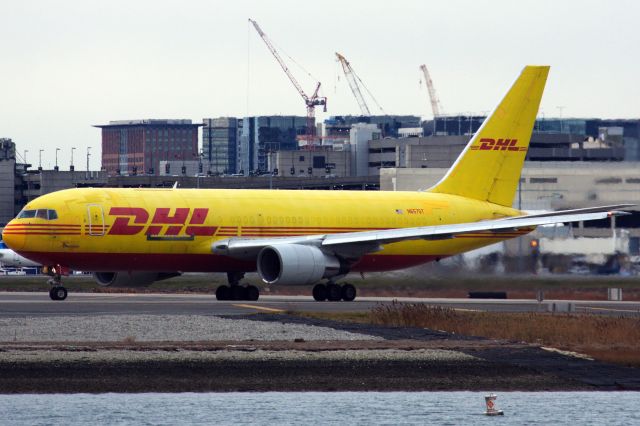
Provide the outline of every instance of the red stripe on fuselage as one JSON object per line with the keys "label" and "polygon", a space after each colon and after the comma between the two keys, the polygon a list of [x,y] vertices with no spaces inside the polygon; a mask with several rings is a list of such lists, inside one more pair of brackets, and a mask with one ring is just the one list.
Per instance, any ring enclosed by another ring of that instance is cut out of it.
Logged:
{"label": "red stripe on fuselage", "polygon": [[[21,255],[45,265],[59,264],[75,270],[88,271],[116,271],[127,270],[147,271],[218,272],[229,272],[233,271],[252,272],[256,270],[256,264],[252,261],[243,261],[220,255],[210,254],[154,254],[132,253],[75,253],[33,252],[19,251]],[[420,255],[365,255],[350,269],[354,272],[363,272],[386,271],[402,269],[418,265],[448,256]]]}
{"label": "red stripe on fuselage", "polygon": [[79,232],[63,231],[62,230],[58,231],[16,231],[8,230],[10,231],[5,230],[2,234],[9,235],[77,235],[81,235]]}

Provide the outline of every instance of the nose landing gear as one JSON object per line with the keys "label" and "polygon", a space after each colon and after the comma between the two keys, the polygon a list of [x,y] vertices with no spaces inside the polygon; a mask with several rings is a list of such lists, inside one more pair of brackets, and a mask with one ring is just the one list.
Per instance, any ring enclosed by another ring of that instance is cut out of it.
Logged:
{"label": "nose landing gear", "polygon": [[50,277],[47,282],[51,287],[49,293],[50,299],[56,301],[61,301],[67,299],[68,292],[66,288],[62,286],[61,279],[61,267],[58,265],[46,268],[46,272]]}
{"label": "nose landing gear", "polygon": [[68,292],[65,287],[61,286],[55,286],[50,289],[49,294],[51,300],[59,301],[64,300],[67,298]]}

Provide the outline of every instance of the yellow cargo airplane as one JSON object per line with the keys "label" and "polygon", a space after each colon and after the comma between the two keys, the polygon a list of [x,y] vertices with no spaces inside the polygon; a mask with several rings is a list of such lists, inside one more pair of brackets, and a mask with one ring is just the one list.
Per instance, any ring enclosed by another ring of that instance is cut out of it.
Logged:
{"label": "yellow cargo airplane", "polygon": [[95,272],[94,277],[103,286],[142,286],[185,272],[226,272],[230,283],[217,288],[217,300],[258,300],[258,287],[239,285],[244,273],[256,271],[264,283],[271,285],[312,285],[314,300],[353,301],[357,290],[350,284],[335,284],[349,272],[397,270],[444,258],[531,232],[538,225],[599,219],[621,213],[617,210],[631,205],[618,205],[529,215],[511,208],[549,69],[545,66],[527,66],[494,111],[478,130],[444,178],[429,190],[422,192],[321,191],[85,188],[65,190],[45,195],[29,203],[3,230],[4,242],[19,254],[49,267],[52,300],[64,300],[67,294],[59,278],[65,268]]}

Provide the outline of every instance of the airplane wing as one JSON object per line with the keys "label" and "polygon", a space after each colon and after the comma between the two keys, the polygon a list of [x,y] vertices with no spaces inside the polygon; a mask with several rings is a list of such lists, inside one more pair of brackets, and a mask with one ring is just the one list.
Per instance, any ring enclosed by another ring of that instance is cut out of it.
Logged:
{"label": "airplane wing", "polygon": [[630,214],[620,210],[634,206],[634,204],[619,204],[606,206],[541,213],[475,222],[444,225],[429,226],[331,234],[322,234],[288,237],[253,238],[243,237],[235,237],[217,241],[212,244],[212,252],[239,258],[255,258],[263,247],[281,244],[293,244],[314,245],[329,252],[350,257],[358,257],[368,253],[382,250],[382,245],[391,243],[409,240],[440,240],[454,238],[459,235],[483,231],[492,232],[496,234],[512,232],[518,230],[533,230],[536,226],[556,224],[566,222],[574,222],[603,219],[613,216]]}

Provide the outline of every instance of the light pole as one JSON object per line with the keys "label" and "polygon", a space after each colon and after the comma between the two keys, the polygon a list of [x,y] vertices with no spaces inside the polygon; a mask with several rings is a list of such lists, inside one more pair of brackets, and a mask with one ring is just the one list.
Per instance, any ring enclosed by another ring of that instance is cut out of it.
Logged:
{"label": "light pole", "polygon": [[87,147],[86,160],[86,179],[89,179],[90,173],[89,169],[89,165],[90,151],[91,147]]}
{"label": "light pole", "polygon": [[74,171],[74,150],[77,148],[73,147],[71,149],[71,156],[70,171]]}
{"label": "light pole", "polygon": [[269,190],[273,189],[273,166],[272,153],[270,149],[268,152],[268,157],[269,183]]}
{"label": "light pole", "polygon": [[54,171],[58,171],[59,170],[58,163],[58,151],[60,151],[60,148],[56,148],[55,151],[55,162]]}
{"label": "light pole", "polygon": [[216,176],[220,175],[219,174],[218,169],[218,148],[216,144],[215,149],[215,153],[216,171]]}
{"label": "light pole", "polygon": [[23,160],[25,164],[25,171],[27,167],[27,156],[28,150],[25,149],[24,152],[23,156]]}
{"label": "light pole", "polygon": [[38,170],[41,171],[42,171],[41,156],[41,155],[44,150],[45,149],[39,149],[39,165]]}
{"label": "light pole", "polygon": [[563,120],[562,115],[563,109],[566,107],[562,106],[557,106],[556,108],[558,109],[559,113],[560,129],[560,133],[563,133]]}

